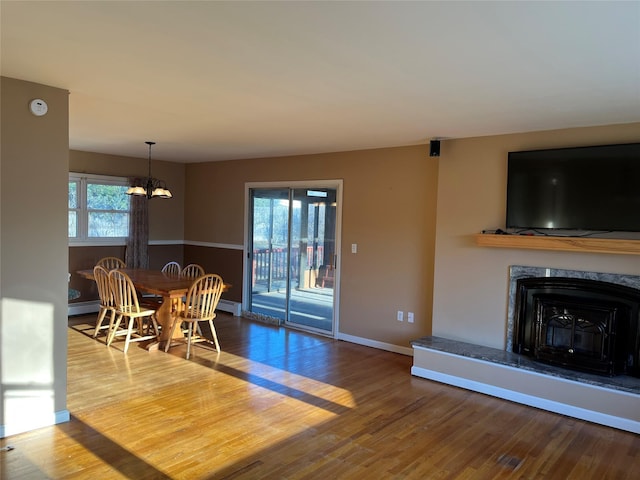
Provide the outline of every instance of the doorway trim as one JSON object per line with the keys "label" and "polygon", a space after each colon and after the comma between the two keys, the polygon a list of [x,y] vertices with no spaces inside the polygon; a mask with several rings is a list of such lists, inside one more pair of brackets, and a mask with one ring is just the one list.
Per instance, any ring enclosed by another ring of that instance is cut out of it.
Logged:
{"label": "doorway trim", "polygon": [[248,265],[251,242],[249,224],[251,203],[250,194],[251,189],[286,188],[290,189],[303,188],[334,188],[336,192],[336,215],[335,248],[336,253],[333,307],[333,331],[332,338],[338,338],[340,330],[339,313],[340,285],[342,252],[341,243],[343,184],[343,179],[327,179],[323,180],[256,182],[245,182],[244,203],[244,238],[242,310],[248,310],[249,293],[251,286],[251,279],[248,274]]}

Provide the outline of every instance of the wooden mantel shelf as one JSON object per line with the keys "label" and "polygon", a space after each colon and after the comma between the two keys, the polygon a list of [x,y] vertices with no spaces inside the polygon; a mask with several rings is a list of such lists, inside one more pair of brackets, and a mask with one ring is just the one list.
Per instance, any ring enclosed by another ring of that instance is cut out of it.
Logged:
{"label": "wooden mantel shelf", "polygon": [[476,245],[487,247],[515,248],[528,249],[583,252],[617,254],[640,255],[640,240],[622,239],[611,239],[584,237],[567,237],[516,235],[484,234],[475,234]]}

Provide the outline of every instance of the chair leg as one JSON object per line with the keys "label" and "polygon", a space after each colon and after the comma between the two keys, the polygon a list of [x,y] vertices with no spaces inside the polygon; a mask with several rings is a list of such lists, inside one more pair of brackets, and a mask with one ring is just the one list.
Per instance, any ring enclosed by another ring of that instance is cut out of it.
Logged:
{"label": "chair leg", "polygon": [[173,337],[176,327],[182,323],[178,319],[174,319],[171,324],[171,325],[167,342],[165,346],[165,352],[169,352],[168,351],[171,345],[171,340]]}
{"label": "chair leg", "polygon": [[115,322],[113,324],[112,328],[110,328],[110,332],[109,333],[107,342],[107,346],[110,346],[112,342],[115,337],[115,334],[119,327],[123,317],[122,315],[118,315]]}
{"label": "chair leg", "polygon": [[191,341],[193,330],[193,323],[195,322],[189,322],[188,336],[187,343],[187,349],[186,358],[188,361],[190,354]]}
{"label": "chair leg", "polygon": [[105,345],[108,346],[108,345],[107,341],[111,333],[111,332],[114,328],[114,324],[116,316],[116,311],[113,309],[111,309],[111,313],[108,327],[107,328],[107,338],[105,341]]}
{"label": "chair leg", "polygon": [[155,314],[153,314],[152,316],[151,314],[151,319],[154,330],[154,332],[156,336],[160,335],[160,331]]}
{"label": "chair leg", "polygon": [[212,320],[209,320],[209,323],[211,331],[215,344],[217,352],[220,353],[220,348],[219,343],[217,337],[216,331]]}
{"label": "chair leg", "polygon": [[[144,318],[142,317],[137,317],[136,319],[137,329],[137,333],[140,337],[144,336],[145,332],[144,330],[145,326]],[[148,334],[148,330],[147,328],[147,332]]]}
{"label": "chair leg", "polygon": [[151,331],[152,324],[149,318],[146,318],[143,317],[139,318],[139,336],[149,335]]}
{"label": "chair leg", "polygon": [[97,320],[96,321],[96,326],[93,334],[93,338],[96,338],[100,329],[101,329],[102,323],[103,322],[106,315],[106,308],[102,307],[100,307],[100,309]]}
{"label": "chair leg", "polygon": [[[133,330],[134,324],[136,320],[134,317],[130,317],[128,328],[125,340],[124,352],[126,355],[131,339],[132,332]],[[140,320],[142,319],[137,319]]]}

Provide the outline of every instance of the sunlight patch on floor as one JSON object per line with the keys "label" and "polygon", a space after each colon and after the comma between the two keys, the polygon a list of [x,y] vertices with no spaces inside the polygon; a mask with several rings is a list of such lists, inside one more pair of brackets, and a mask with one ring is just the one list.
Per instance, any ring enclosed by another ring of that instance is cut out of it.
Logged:
{"label": "sunlight patch on floor", "polygon": [[[216,369],[240,378],[244,376],[246,380],[259,387],[266,388],[298,400],[304,401],[313,398],[315,405],[323,400],[339,407],[349,409],[357,407],[357,403],[353,396],[348,389],[343,388],[266,364],[231,354],[225,353],[223,359],[219,361]],[[337,397],[339,401],[335,402]]]}

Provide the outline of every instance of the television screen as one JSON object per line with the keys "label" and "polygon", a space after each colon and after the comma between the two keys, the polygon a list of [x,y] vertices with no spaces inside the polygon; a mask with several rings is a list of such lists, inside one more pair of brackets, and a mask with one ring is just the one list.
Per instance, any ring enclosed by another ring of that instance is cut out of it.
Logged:
{"label": "television screen", "polygon": [[598,231],[640,231],[640,143],[530,151],[510,152],[508,158],[507,208],[506,225],[508,229],[540,230],[544,229]]}

